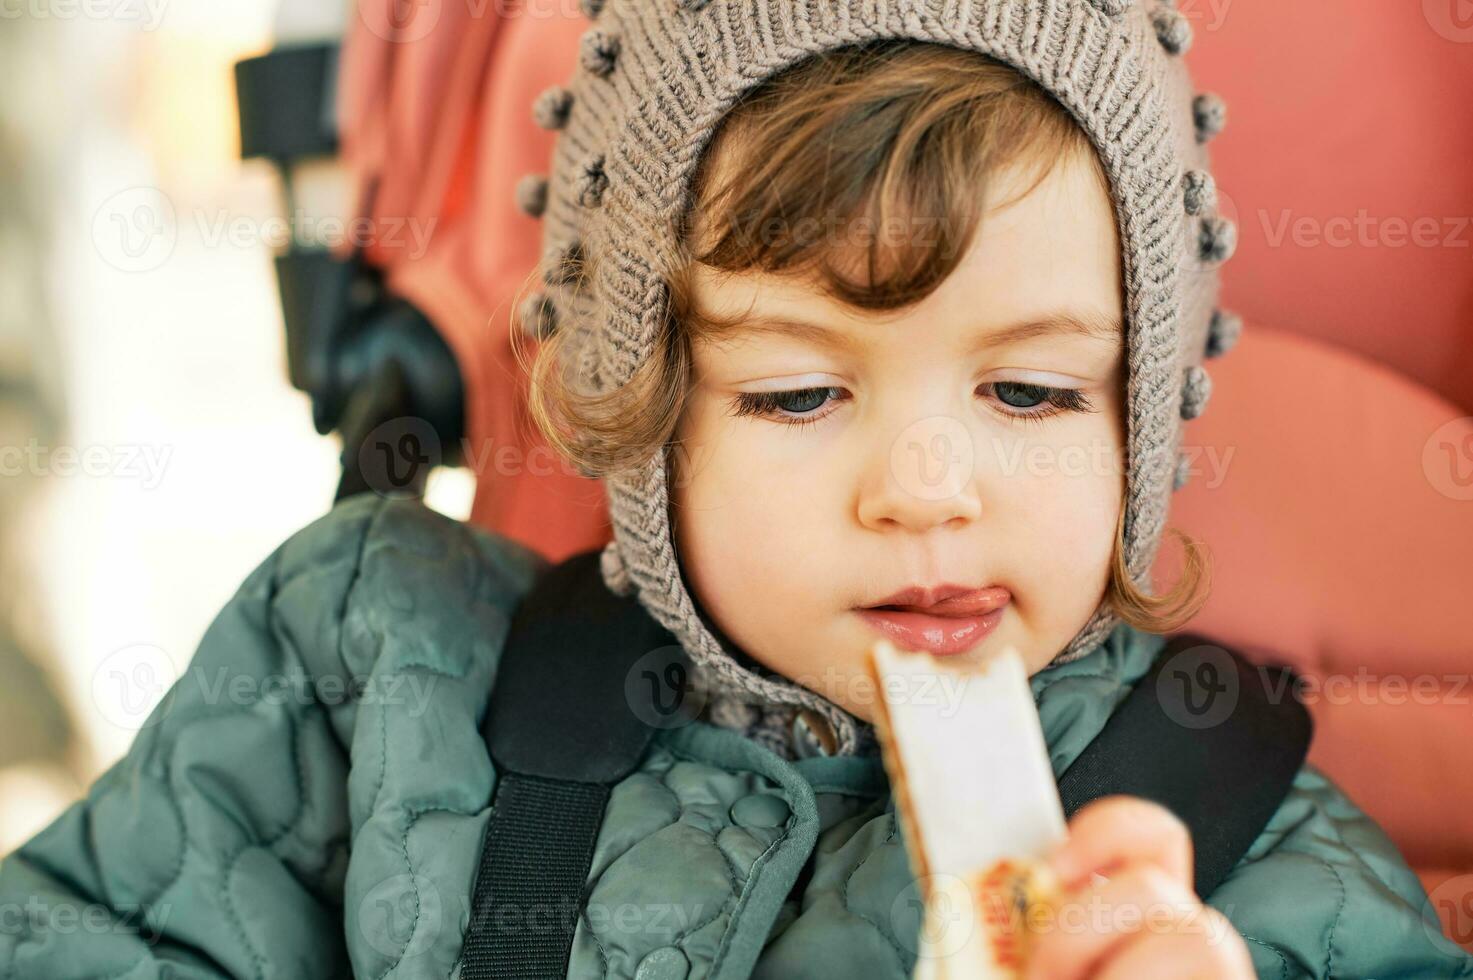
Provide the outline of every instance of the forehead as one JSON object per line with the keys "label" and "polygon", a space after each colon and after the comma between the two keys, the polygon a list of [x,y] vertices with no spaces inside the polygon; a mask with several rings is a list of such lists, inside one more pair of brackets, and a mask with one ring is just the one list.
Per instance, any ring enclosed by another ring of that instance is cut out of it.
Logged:
{"label": "forehead", "polygon": [[[1124,296],[1119,243],[1113,206],[1093,167],[1085,160],[1060,161],[1030,192],[1022,193],[1032,181],[1022,170],[1006,176],[993,187],[991,197],[1004,203],[987,211],[957,268],[932,294],[908,309],[880,315],[843,308],[813,284],[752,270],[732,273],[696,266],[692,284],[697,334],[716,341],[744,336],[850,347],[895,322],[922,326],[954,322],[1019,341],[1048,335],[1120,339]],[[1031,329],[1009,338],[1000,334],[1026,326]],[[828,328],[807,330],[804,324]]]}

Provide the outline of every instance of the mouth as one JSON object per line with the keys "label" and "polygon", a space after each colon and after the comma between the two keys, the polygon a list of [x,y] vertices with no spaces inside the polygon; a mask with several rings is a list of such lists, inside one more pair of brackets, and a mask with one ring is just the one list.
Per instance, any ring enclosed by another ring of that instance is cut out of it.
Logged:
{"label": "mouth", "polygon": [[857,614],[879,633],[903,649],[928,652],[942,657],[959,654],[979,645],[999,624],[1012,597],[1006,589],[996,587],[955,594],[925,605],[892,602],[856,609]]}

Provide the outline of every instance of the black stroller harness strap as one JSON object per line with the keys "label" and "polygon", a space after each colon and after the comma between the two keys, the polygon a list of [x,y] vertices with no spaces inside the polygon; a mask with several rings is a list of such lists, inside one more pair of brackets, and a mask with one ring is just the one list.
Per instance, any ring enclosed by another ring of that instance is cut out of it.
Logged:
{"label": "black stroller harness strap", "polygon": [[1245,854],[1284,799],[1308,752],[1313,721],[1295,694],[1294,674],[1288,668],[1254,665],[1234,651],[1198,633],[1172,635],[1146,675],[1138,681],[1101,730],[1060,777],[1058,785],[1066,816],[1103,795],[1127,794],[1152,800],[1168,808],[1186,824],[1193,840],[1195,891],[1205,899]]}
{"label": "black stroller harness strap", "polygon": [[[483,729],[498,777],[475,886],[461,964],[461,980],[552,980],[565,977],[596,843],[612,788],[637,766],[657,729],[685,697],[688,662],[675,637],[653,620],[634,597],[617,597],[603,584],[597,549],[576,555],[544,572],[516,609],[501,657]],[[1103,796],[1128,793],[1161,803],[1183,820],[1193,836],[1196,892],[1205,899],[1241,859],[1284,798],[1307,753],[1313,727],[1287,668],[1256,667],[1236,652],[1196,633],[1171,637],[1145,677],[1135,684],[1098,734],[1058,780],[1066,815]]]}
{"label": "black stroller harness strap", "polygon": [[[597,550],[578,554],[544,572],[518,606],[508,631],[483,728],[498,777],[474,892],[462,959],[462,980],[564,978],[598,832],[612,787],[632,771],[646,751],[655,729],[637,700],[684,694],[683,650],[633,597],[617,597],[603,584]],[[677,690],[651,691],[648,675],[658,684],[674,679]]]}

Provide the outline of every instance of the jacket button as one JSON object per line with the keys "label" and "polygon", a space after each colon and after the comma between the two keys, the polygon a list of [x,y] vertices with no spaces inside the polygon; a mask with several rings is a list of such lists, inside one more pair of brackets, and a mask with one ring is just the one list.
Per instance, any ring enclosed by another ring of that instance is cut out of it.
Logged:
{"label": "jacket button", "polygon": [[739,800],[730,808],[730,816],[733,822],[740,826],[752,828],[772,828],[786,823],[791,811],[787,802],[777,795],[766,793],[754,793]]}
{"label": "jacket button", "polygon": [[810,709],[805,708],[798,711],[793,718],[791,730],[794,753],[800,760],[818,756],[832,756],[836,750],[837,738],[831,726],[823,716]]}
{"label": "jacket button", "polygon": [[689,972],[689,962],[682,950],[675,946],[667,946],[653,950],[640,961],[635,974],[635,980],[685,980]]}

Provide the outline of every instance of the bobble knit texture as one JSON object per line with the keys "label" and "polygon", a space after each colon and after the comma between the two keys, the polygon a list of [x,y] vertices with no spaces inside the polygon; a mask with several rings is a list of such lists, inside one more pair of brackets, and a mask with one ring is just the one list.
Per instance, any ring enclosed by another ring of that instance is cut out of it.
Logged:
{"label": "bobble knit texture", "polygon": [[[1218,216],[1206,145],[1226,124],[1226,106],[1214,95],[1195,91],[1180,55],[1191,45],[1190,25],[1168,0],[608,0],[583,6],[591,18],[574,76],[534,109],[539,122],[559,129],[544,201],[538,201],[546,262],[558,263],[574,249],[590,262],[590,274],[570,280],[544,269],[545,288],[523,307],[528,333],[569,332],[572,378],[586,389],[605,391],[624,384],[654,348],[653,340],[669,309],[668,266],[681,214],[692,205],[691,177],[719,121],[742,94],[810,55],[875,39],[904,38],[973,50],[1009,64],[1051,91],[1088,133],[1108,174],[1121,238],[1126,301],[1128,453],[1124,556],[1133,579],[1144,588],[1163,533],[1171,491],[1187,478],[1181,455],[1183,419],[1202,411],[1210,386],[1201,360],[1228,350],[1242,326],[1235,316],[1216,309],[1219,264],[1230,256],[1236,239],[1230,222]],[[686,648],[709,699],[711,721],[741,730],[783,756],[793,758],[792,721],[798,709],[810,708],[832,727],[839,755],[875,751],[873,729],[822,696],[757,665],[723,644],[707,625],[683,582],[673,545],[666,448],[640,469],[611,475],[605,485],[614,534],[601,565],[610,588],[637,598]],[[1119,621],[1103,602],[1054,662],[1075,660],[1096,648]]]}

